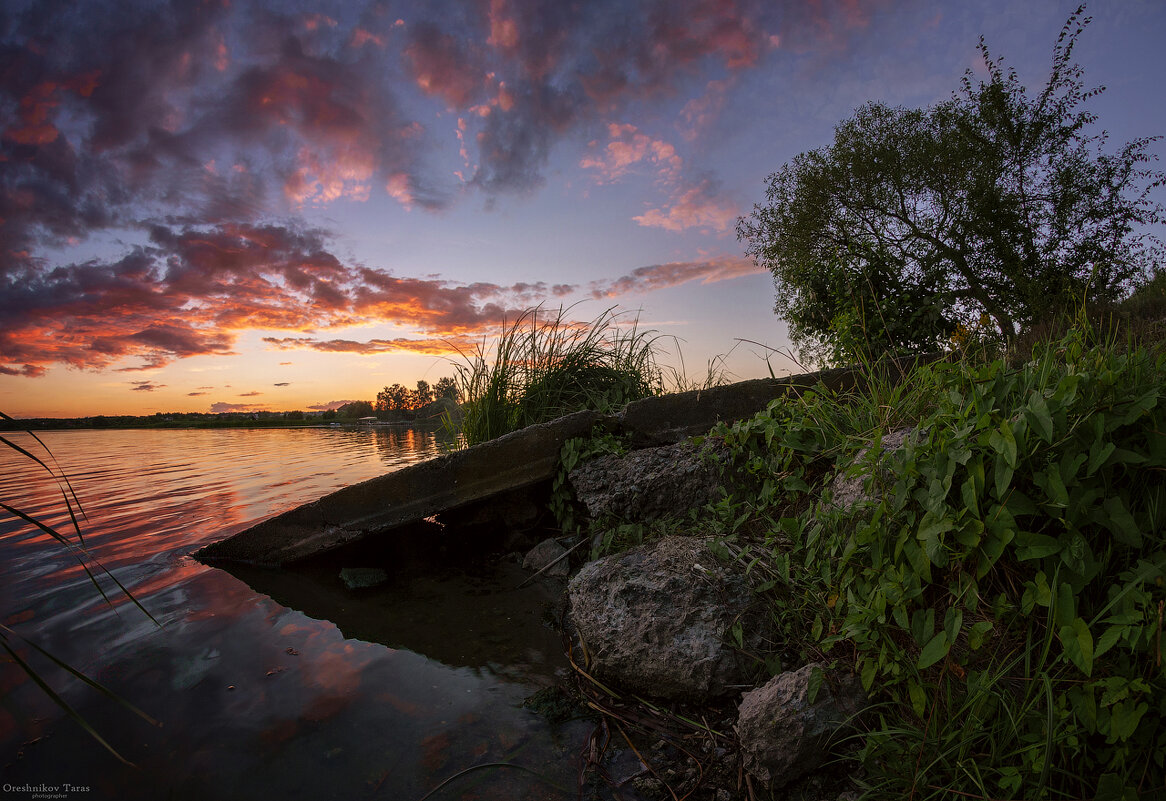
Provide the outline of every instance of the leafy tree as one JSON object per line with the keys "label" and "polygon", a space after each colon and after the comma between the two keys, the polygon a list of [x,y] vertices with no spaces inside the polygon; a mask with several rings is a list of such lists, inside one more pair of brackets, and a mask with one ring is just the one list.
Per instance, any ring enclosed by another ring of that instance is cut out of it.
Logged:
{"label": "leafy tree", "polygon": [[416,407],[416,392],[407,388],[399,383],[395,383],[391,386],[387,386],[377,395],[376,410],[379,413],[412,409]]}
{"label": "leafy tree", "polygon": [[738,235],[757,262],[773,272],[778,290],[776,311],[788,321],[792,340],[806,356],[837,361],[853,357],[857,350],[915,352],[931,350],[984,317],[1002,338],[1011,339],[1035,322],[1084,298],[1116,301],[1150,273],[1161,257],[1161,243],[1148,229],[1162,221],[1162,207],[1149,194],[1166,176],[1145,166],[1154,158],[1146,149],[1160,137],[1138,139],[1106,154],[1107,133],[1089,133],[1096,118],[1081,105],[1105,88],[1084,89],[1081,67],[1071,62],[1072,49],[1088,22],[1081,7],[1068,19],[1054,48],[1051,78],[1037,95],[1031,98],[1013,70],[992,59],[982,37],[978,46],[988,70],[987,80],[975,82],[970,70],[950,100],[925,109],[892,108],[872,101],[836,127],[833,145],[801,154],[768,179],[767,200],[738,222]]}
{"label": "leafy tree", "polygon": [[337,409],[337,415],[346,419],[357,419],[374,415],[374,408],[372,403],[368,401],[353,401],[342,406]]}
{"label": "leafy tree", "polygon": [[415,396],[414,400],[416,408],[424,406],[434,400],[434,392],[426,380],[418,380],[416,385]]}
{"label": "leafy tree", "polygon": [[448,398],[456,402],[459,400],[460,392],[456,380],[451,377],[442,377],[434,384],[434,392],[437,398]]}

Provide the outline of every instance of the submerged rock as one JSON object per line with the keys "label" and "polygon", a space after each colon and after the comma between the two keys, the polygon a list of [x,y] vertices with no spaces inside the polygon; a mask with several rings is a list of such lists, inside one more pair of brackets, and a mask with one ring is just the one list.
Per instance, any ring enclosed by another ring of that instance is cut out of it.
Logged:
{"label": "submerged rock", "polygon": [[[797,670],[780,674],[761,687],[745,694],[739,706],[739,717],[736,729],[741,745],[744,769],[771,788],[780,788],[821,765],[826,759],[830,745],[840,731],[865,705],[865,695],[856,676],[831,676],[819,665],[808,665]],[[817,684],[816,694],[811,690]]]}
{"label": "submerged rock", "polygon": [[720,466],[707,456],[707,452],[688,441],[678,444],[641,449],[622,456],[611,454],[592,459],[570,472],[569,480],[577,498],[586,508],[592,519],[609,515],[625,521],[646,522],[678,514],[716,499],[721,485]]}
{"label": "submerged rock", "polygon": [[388,581],[388,576],[385,570],[378,568],[341,568],[339,576],[348,589],[363,589],[377,586]]}
{"label": "submerged rock", "polygon": [[569,575],[569,562],[565,555],[569,552],[555,540],[551,538],[542,541],[528,552],[525,557],[522,565],[524,569],[535,571],[543,571],[543,575],[563,577]]}
{"label": "submerged rock", "polygon": [[743,577],[720,563],[705,538],[669,536],[621,554],[609,556],[585,565],[568,585],[571,617],[591,659],[590,668],[597,678],[658,698],[701,698],[723,694],[748,682],[754,670],[753,661],[729,644],[734,625],[740,623],[747,651],[759,646],[764,634],[766,617],[755,612],[754,595]]}

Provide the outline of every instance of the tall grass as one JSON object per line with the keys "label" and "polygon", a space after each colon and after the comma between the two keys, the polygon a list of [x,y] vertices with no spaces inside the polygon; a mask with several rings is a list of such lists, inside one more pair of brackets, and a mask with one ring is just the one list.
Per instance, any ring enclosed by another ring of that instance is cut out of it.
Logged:
{"label": "tall grass", "polygon": [[[0,509],[46,533],[75,557],[95,589],[113,607],[98,577],[102,573],[156,625],[160,625],[128,590],[86,550],[79,515],[86,520],[84,510],[70,482],[43,441],[30,431],[25,431],[44,454],[44,458],[0,435],[0,444],[42,467],[57,484],[74,536],[10,504],[0,501]],[[21,654],[20,643],[24,643],[44,659],[130,711],[152,725],[161,725],[128,701],[46,650],[8,625],[0,624],[0,646],[14,663],[60,708],[113,756],[125,764],[131,764],[109,744],[83,716],[73,708],[32,663]],[[0,418],[11,421],[11,417],[0,411]]]}
{"label": "tall grass", "polygon": [[481,344],[453,365],[464,402],[459,432],[468,446],[489,440],[515,430],[584,409],[607,412],[633,401],[663,392],[663,373],[657,362],[658,333],[638,328],[638,319],[611,307],[587,323],[574,322],[568,317],[574,306],[547,313],[541,306],[527,310],[512,321],[503,323],[497,339],[491,345]]}

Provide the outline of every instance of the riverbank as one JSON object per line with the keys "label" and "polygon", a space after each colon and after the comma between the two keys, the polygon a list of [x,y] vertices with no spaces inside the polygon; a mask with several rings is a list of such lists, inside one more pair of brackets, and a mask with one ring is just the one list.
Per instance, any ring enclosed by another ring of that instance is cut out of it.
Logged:
{"label": "riverbank", "polygon": [[[855,392],[815,391],[784,397],[753,418],[719,426],[683,446],[644,449],[608,433],[568,443],[558,502],[569,530],[592,548],[569,582],[570,606],[582,692],[610,694],[616,721],[631,708],[670,710],[670,721],[688,720],[686,737],[711,744],[707,758],[659,795],[696,791],[705,775],[734,773],[721,763],[728,757],[756,786],[712,787],[712,791],[773,798],[904,797],[1158,797],[1166,793],[1166,689],[1161,612],[1166,599],[1166,357],[1083,331],[1039,347],[1025,364],[942,362],[870,377]],[[847,786],[809,791],[805,783],[843,776]],[[732,700],[715,700],[702,715],[699,698]]]}
{"label": "riverbank", "polygon": [[[471,544],[504,553],[523,548],[532,575],[565,585],[572,677],[562,688],[586,710],[603,712],[596,726],[626,740],[639,768],[623,775],[642,797],[822,799],[865,797],[1147,797],[1163,788],[1166,698],[1161,609],[1166,602],[1166,357],[1096,336],[1088,327],[1036,348],[1026,363],[946,360],[798,377],[637,401],[613,416],[584,412],[431,461],[422,479],[386,477],[323,499],[291,515],[325,515],[338,538],[290,517],[259,529],[255,543],[308,536],[287,558],[297,564],[319,548],[353,568],[394,561],[392,550],[415,540],[459,552]],[[425,521],[419,528],[390,515],[399,489],[404,491]],[[218,543],[213,558],[265,561],[261,553]],[[611,767],[600,758],[587,766],[600,775]]]}

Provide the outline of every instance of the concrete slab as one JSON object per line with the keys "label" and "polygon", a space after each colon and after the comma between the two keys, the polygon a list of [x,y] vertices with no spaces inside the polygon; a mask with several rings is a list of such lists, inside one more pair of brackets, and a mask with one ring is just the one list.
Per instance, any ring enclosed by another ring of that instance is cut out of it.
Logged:
{"label": "concrete slab", "polygon": [[552,479],[558,468],[561,447],[567,439],[588,433],[601,416],[585,410],[545,424],[531,426],[489,442],[448,454],[345,488],[267,520],[196,552],[194,557],[204,562],[223,560],[278,567],[323,554],[367,536],[413,522],[505,492]]}

